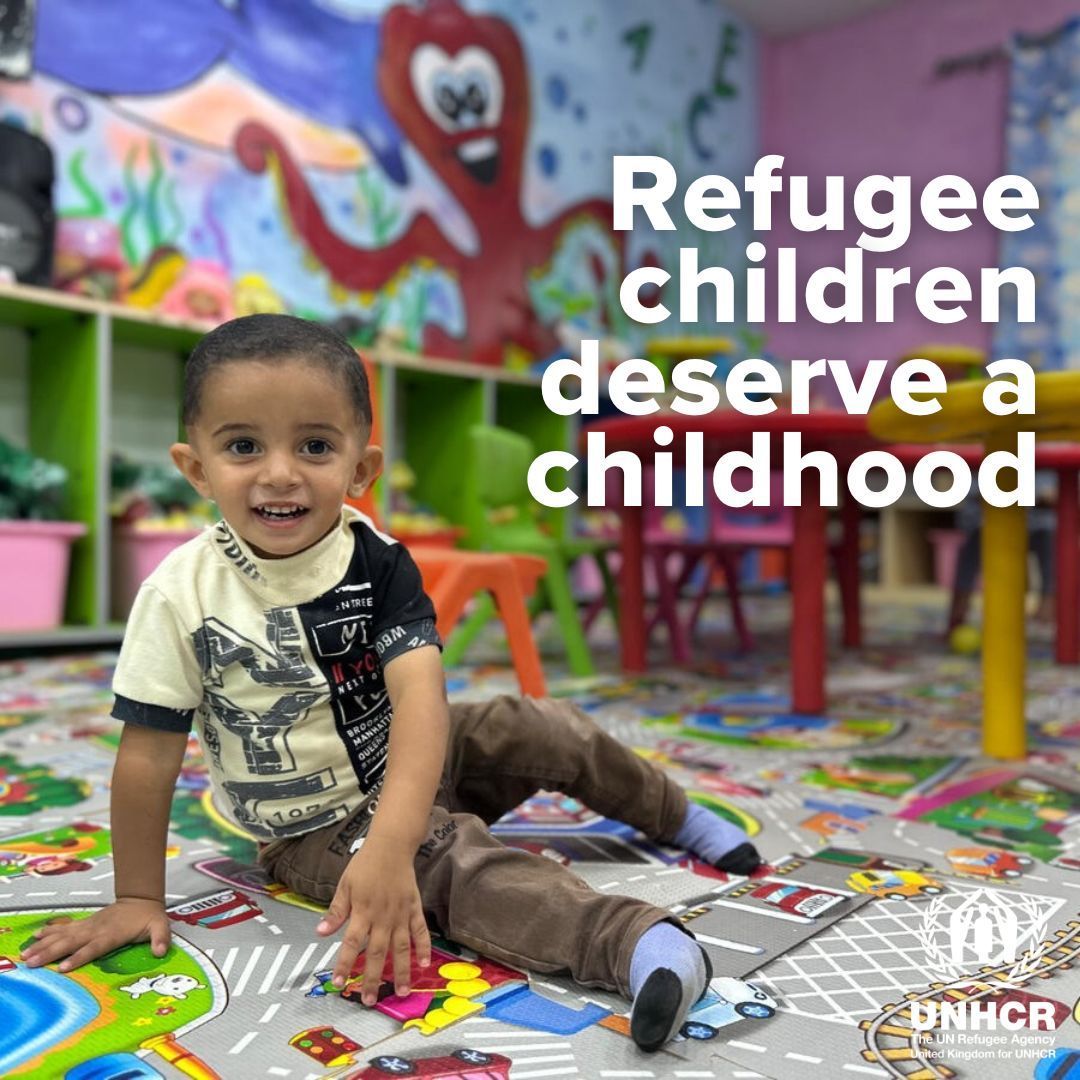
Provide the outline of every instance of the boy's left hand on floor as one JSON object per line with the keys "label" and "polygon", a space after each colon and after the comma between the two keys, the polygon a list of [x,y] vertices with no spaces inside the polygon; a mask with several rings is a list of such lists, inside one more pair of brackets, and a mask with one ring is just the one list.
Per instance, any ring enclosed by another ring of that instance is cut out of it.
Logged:
{"label": "boy's left hand on floor", "polygon": [[370,837],[363,847],[353,856],[341,878],[329,909],[317,927],[317,932],[325,936],[335,933],[344,925],[346,929],[334,966],[332,980],[338,988],[343,987],[360,952],[366,953],[361,984],[361,999],[368,1007],[376,1004],[387,955],[392,957],[395,995],[404,996],[411,991],[411,954],[415,947],[418,965],[425,969],[431,961],[431,941],[423,912],[410,852],[393,845],[375,842]]}

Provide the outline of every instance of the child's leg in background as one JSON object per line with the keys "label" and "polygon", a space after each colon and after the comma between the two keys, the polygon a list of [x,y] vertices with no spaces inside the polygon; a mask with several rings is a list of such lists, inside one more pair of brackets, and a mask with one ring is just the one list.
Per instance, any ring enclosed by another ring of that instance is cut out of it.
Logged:
{"label": "child's leg in background", "polygon": [[1041,621],[1053,621],[1055,613],[1055,592],[1056,588],[1054,538],[1055,518],[1051,511],[1051,524],[1047,528],[1041,515],[1041,507],[1029,514],[1029,547],[1036,557],[1039,573],[1039,602],[1034,616]]}
{"label": "child's leg in background", "polygon": [[1051,470],[1041,469],[1035,472],[1036,505],[1028,511],[1029,550],[1036,556],[1039,574],[1039,602],[1035,612],[1035,619],[1050,622],[1055,618],[1056,578],[1056,554],[1057,512],[1056,508],[1058,477]]}
{"label": "child's leg in background", "polygon": [[958,553],[955,568],[952,594],[946,630],[946,634],[967,621],[971,600],[981,568],[981,497],[976,492],[966,498],[958,507],[956,513],[956,527],[964,531],[965,537]]}
{"label": "child's leg in background", "polygon": [[597,812],[637,828],[650,839],[685,847],[712,864],[746,874],[760,862],[742,830],[700,807],[690,805],[682,788],[663,772],[604,731],[570,701],[504,696],[480,703],[452,705],[447,759],[443,777],[444,803],[451,811],[475,814],[489,825],[541,789],[563,792]]}
{"label": "child's leg in background", "polygon": [[[1054,616],[1055,590],[1055,568],[1054,531],[1056,527],[1056,514],[1052,508],[1037,506],[1028,512],[1029,549],[1035,555],[1039,571],[1039,602],[1035,615],[1039,620],[1052,620]],[[947,632],[966,621],[971,599],[974,592],[981,565],[981,531],[978,524],[979,518],[972,514],[965,502],[958,516],[962,525],[968,532],[958,554]]]}
{"label": "child's leg in background", "polygon": [[981,530],[976,529],[968,531],[957,555],[954,583],[948,620],[947,633],[966,622],[981,563]]}

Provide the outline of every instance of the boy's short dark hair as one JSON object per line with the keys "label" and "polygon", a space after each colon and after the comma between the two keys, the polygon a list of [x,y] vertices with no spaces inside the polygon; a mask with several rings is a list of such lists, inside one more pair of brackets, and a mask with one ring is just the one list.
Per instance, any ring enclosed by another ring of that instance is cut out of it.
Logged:
{"label": "boy's short dark hair", "polygon": [[298,359],[322,368],[342,380],[359,420],[369,432],[372,422],[370,391],[365,368],[355,350],[339,332],[323,324],[284,314],[253,314],[228,321],[207,333],[194,348],[185,365],[182,420],[185,425],[194,423],[200,410],[203,387],[208,376],[221,364],[237,361],[268,361]]}

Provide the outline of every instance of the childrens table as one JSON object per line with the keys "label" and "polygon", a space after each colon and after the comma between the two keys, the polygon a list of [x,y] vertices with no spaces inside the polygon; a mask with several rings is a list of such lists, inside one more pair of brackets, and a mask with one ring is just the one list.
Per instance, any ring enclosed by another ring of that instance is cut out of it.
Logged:
{"label": "childrens table", "polygon": [[[1027,556],[1027,528],[1025,507],[994,507],[984,502],[982,536],[983,598],[983,749],[989,755],[1004,758],[1021,758],[1027,753],[1024,705],[1026,649],[1024,600]],[[981,403],[987,380],[950,383],[948,393],[939,398],[942,409],[928,416],[910,416],[889,399],[874,406],[868,417],[871,433],[888,442],[978,442],[988,452],[1016,449],[1016,436],[1019,431],[1035,431],[1040,439],[1067,442],[1080,442],[1080,372],[1054,372],[1035,375],[1037,415],[992,416]],[[1059,471],[1059,535],[1075,532],[1076,504],[1075,471],[1071,471],[1072,483],[1062,483],[1063,473]],[[1075,549],[1063,552],[1060,543],[1058,573],[1075,595]]]}
{"label": "childrens table", "polygon": [[[652,433],[665,424],[675,435],[670,449],[678,466],[687,433],[700,432],[703,436],[707,484],[711,475],[711,465],[723,452],[751,449],[754,432],[767,432],[771,438],[771,466],[781,467],[783,434],[801,432],[803,454],[821,449],[837,457],[839,473],[838,492],[844,492],[845,465],[860,452],[877,447],[867,428],[866,417],[837,410],[818,411],[804,416],[781,410],[762,416],[748,416],[730,409],[695,417],[661,411],[645,417],[621,416],[606,418],[582,430],[582,449],[588,432],[604,432],[606,453],[629,449],[646,465],[658,448]],[[800,475],[801,506],[794,507],[795,535],[792,556],[791,704],[794,712],[815,715],[825,711],[826,650],[824,589],[827,563],[827,509],[821,505],[818,470],[807,467]],[[646,670],[646,627],[644,615],[642,508],[621,506],[621,565],[619,619],[622,666],[627,673]],[[857,537],[850,529],[858,524],[858,505],[850,500],[844,503],[845,535],[849,550]],[[856,622],[845,638],[845,644],[858,644]],[[849,556],[843,563],[857,575],[857,559]]]}

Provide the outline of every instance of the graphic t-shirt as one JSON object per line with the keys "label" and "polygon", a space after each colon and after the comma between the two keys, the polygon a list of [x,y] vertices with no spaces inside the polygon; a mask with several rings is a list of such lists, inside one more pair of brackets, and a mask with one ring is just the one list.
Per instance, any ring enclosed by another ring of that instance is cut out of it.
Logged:
{"label": "graphic t-shirt", "polygon": [[409,552],[353,509],[345,507],[340,525],[311,549],[284,559],[261,559],[222,522],[170,554],[141,587],[130,616],[113,683],[116,719],[164,730],[198,732],[221,806],[242,829],[258,837],[283,837],[307,832],[343,819],[377,797],[386,762],[391,709],[383,675],[384,666],[400,654],[425,645],[438,645],[434,611]]}

